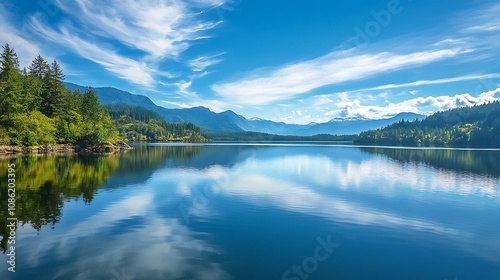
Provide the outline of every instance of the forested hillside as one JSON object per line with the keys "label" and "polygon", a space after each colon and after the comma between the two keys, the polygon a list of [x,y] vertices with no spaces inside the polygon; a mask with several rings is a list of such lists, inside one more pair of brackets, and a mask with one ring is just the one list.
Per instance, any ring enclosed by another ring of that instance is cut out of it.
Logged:
{"label": "forested hillside", "polygon": [[50,64],[40,55],[34,59],[28,69],[20,69],[17,54],[7,43],[1,55],[0,84],[0,144],[23,145],[33,145],[63,143],[83,143],[94,144],[117,141],[118,134],[113,121],[104,107],[100,105],[99,100],[95,93],[89,89],[83,94],[78,91],[72,92],[63,85],[64,75],[59,64],[55,61]]}
{"label": "forested hillside", "polygon": [[200,129],[191,123],[183,123],[169,124],[157,113],[143,107],[122,105],[110,105],[112,117],[106,108],[100,104],[99,98],[93,90],[88,87],[83,94],[79,89],[72,91],[64,86],[64,74],[59,64],[55,61],[49,64],[44,58],[39,55],[34,59],[28,69],[20,69],[17,53],[6,43],[1,56],[0,83],[0,144],[23,146],[32,146],[46,144],[80,144],[91,145],[107,143],[113,143],[120,140],[143,141],[208,141],[201,134]]}
{"label": "forested hillside", "polygon": [[361,133],[355,140],[355,143],[364,144],[390,144],[421,145],[447,145],[466,146],[489,147],[500,147],[500,101],[487,104],[469,107],[465,107],[436,113],[423,120],[411,121],[402,121],[388,126],[382,129],[373,130]]}
{"label": "forested hillside", "polygon": [[168,123],[156,112],[140,106],[135,106],[124,104],[110,104],[105,106],[116,123],[116,125],[121,137],[130,141],[140,141],[163,142],[171,141],[196,142],[204,142],[208,140],[201,135],[201,129],[190,123]]}

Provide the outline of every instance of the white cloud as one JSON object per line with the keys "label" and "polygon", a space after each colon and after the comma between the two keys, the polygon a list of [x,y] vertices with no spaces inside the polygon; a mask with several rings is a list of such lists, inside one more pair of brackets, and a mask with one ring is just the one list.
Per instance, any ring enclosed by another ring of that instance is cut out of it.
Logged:
{"label": "white cloud", "polygon": [[[148,53],[152,59],[177,56],[190,47],[190,41],[192,41],[207,37],[203,32],[216,26],[218,22],[203,21],[198,18],[200,13],[193,11],[188,1],[172,0],[156,1],[145,0],[103,1],[77,0],[74,5],[58,2],[61,9],[75,17],[83,25],[96,29],[107,38],[114,38],[123,44]],[[211,8],[222,3],[220,1],[197,1],[198,8]]]}
{"label": "white cloud", "polygon": [[[480,82],[489,83],[489,80],[494,79],[500,78],[500,73],[491,73],[493,74],[473,75],[468,75],[457,77],[440,79],[432,80],[422,80],[408,83],[396,84],[390,84],[367,88],[351,91],[353,92],[376,91],[381,90],[392,89],[413,87],[427,85],[431,85],[451,83],[464,81],[475,80],[479,80]],[[414,94],[419,91],[414,90],[409,93]]]}
{"label": "white cloud", "polygon": [[[207,37],[205,33],[216,26],[219,22],[201,20],[202,9],[211,9],[224,2],[208,0],[189,2],[179,0],[153,1],[140,0],[136,1],[128,0],[119,2],[107,0],[103,1],[77,0],[72,2],[57,0],[60,10],[71,16],[71,21],[62,22],[58,28],[42,24],[37,16],[30,16],[30,28],[39,33],[41,38],[62,46],[93,62],[97,63],[113,74],[134,84],[149,87],[154,86],[156,76],[172,78],[172,74],[159,70],[159,65],[164,58],[176,59],[181,53],[189,48],[192,42]],[[133,51],[134,56],[125,56],[114,49],[108,42],[113,42],[117,49],[123,50],[127,48]],[[204,63],[216,63],[209,60]]]}
{"label": "white cloud", "polygon": [[338,98],[344,100],[336,104],[336,109],[326,112],[325,115],[329,117],[342,117],[346,118],[355,117],[359,117],[373,119],[379,119],[393,116],[402,112],[409,112],[423,114],[430,112],[440,111],[450,109],[466,106],[479,105],[494,101],[500,100],[500,87],[494,90],[485,92],[476,97],[470,95],[469,93],[459,94],[452,96],[437,96],[419,97],[396,103],[389,102],[386,106],[363,105],[359,99],[350,100],[346,93],[338,94]]}
{"label": "white cloud", "polygon": [[182,81],[175,83],[175,86],[179,87],[177,92],[182,96],[192,98],[196,98],[198,97],[196,93],[197,92],[191,91],[188,89],[192,86],[192,81]]}
{"label": "white cloud", "polygon": [[219,63],[223,61],[220,59],[216,58],[218,57],[224,54],[225,53],[220,53],[222,54],[218,54],[210,56],[201,56],[195,59],[189,60],[187,64],[191,67],[194,72],[201,72],[205,70],[206,68]]}
{"label": "white cloud", "polygon": [[380,74],[407,68],[420,66],[455,56],[468,51],[457,48],[433,50],[403,54],[384,52],[372,54],[354,54],[350,51],[336,51],[315,59],[283,66],[270,71],[261,71],[256,74],[251,74],[247,77],[236,81],[212,85],[212,89],[223,98],[239,104],[256,105],[268,104],[272,102],[291,98],[323,86],[365,79]]}
{"label": "white cloud", "polygon": [[496,3],[498,4],[489,5],[485,8],[483,7],[477,10],[473,15],[469,17],[467,24],[470,25],[462,30],[467,33],[482,33],[500,31],[500,19],[498,16],[500,13],[500,4]]}
{"label": "white cloud", "polygon": [[81,56],[94,62],[99,64],[112,73],[135,84],[146,86],[151,86],[154,82],[153,76],[156,71],[143,62],[141,62],[119,55],[114,51],[106,48],[101,45],[94,44],[80,38],[67,29],[63,27],[58,31],[45,27],[42,25],[37,17],[31,17],[31,25],[33,29],[43,35],[45,39],[59,44],[71,49]]}

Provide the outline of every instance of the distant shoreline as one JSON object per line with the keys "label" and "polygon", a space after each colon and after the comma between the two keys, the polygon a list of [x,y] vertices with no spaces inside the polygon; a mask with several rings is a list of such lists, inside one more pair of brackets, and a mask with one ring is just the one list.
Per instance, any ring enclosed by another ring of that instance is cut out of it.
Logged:
{"label": "distant shoreline", "polygon": [[119,142],[115,144],[90,145],[68,144],[50,144],[34,146],[0,145],[0,155],[25,155],[48,154],[69,154],[73,153],[84,154],[110,154],[123,151],[134,149],[125,142]]}

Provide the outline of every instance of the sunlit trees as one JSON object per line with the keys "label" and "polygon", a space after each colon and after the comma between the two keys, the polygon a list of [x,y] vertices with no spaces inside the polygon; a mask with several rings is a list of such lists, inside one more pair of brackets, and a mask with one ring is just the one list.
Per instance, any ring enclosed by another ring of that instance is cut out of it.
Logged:
{"label": "sunlit trees", "polygon": [[390,125],[385,128],[361,133],[355,140],[356,143],[363,144],[417,145],[444,145],[467,146],[479,146],[500,147],[500,102],[496,101],[487,104],[450,110],[437,113],[421,121],[407,122],[409,121],[403,121]]}
{"label": "sunlit trees", "polygon": [[23,110],[23,103],[22,96],[23,98],[22,76],[19,69],[19,64],[17,55],[13,49],[7,44],[3,48],[3,52],[1,55],[0,82],[0,115],[8,117]]}
{"label": "sunlit trees", "polygon": [[[25,145],[36,145],[60,143],[91,145],[109,143],[122,139],[151,141],[206,141],[199,128],[191,124],[168,124],[157,114],[144,108],[136,107],[127,108],[122,116],[118,116],[116,122],[110,115],[107,109],[100,104],[99,99],[95,92],[89,88],[83,93],[79,91],[72,92],[64,86],[65,76],[58,62],[54,61],[50,64],[39,54],[27,69],[20,70],[17,53],[6,43],[1,54],[0,83],[0,144]],[[117,129],[117,124],[120,128],[121,137]]]}
{"label": "sunlit trees", "polygon": [[55,61],[50,64],[40,55],[35,58],[27,70],[20,71],[17,53],[6,43],[1,54],[0,83],[0,144],[27,145],[34,145],[58,143],[71,143],[84,142],[88,144],[98,144],[118,140],[118,135],[114,123],[105,108],[100,105],[99,100],[95,93],[90,89],[83,95],[78,91],[72,93],[64,85],[64,74],[59,64]]}

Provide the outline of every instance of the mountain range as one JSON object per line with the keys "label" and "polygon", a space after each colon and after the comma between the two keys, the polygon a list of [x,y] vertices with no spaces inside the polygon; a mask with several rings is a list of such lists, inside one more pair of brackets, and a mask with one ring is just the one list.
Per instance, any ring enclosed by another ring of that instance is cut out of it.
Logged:
{"label": "mountain range", "polygon": [[[248,119],[230,110],[219,113],[213,112],[207,108],[203,107],[198,107],[178,109],[171,109],[159,106],[152,102],[148,97],[141,95],[137,95],[111,87],[98,87],[92,88],[96,93],[101,103],[106,104],[120,103],[146,107],[159,113],[162,118],[171,123],[180,122],[190,122],[199,126],[204,130],[231,132],[236,132],[249,131],[281,135],[308,136],[323,134],[335,134],[339,135],[358,134],[364,131],[381,128],[401,120],[407,120],[424,119],[426,116],[413,113],[402,113],[390,118],[374,120],[366,119],[333,119],[325,123],[311,123],[306,125],[290,124],[255,118]],[[71,83],[65,83],[66,87],[73,91],[78,89],[83,93],[89,88]]]}

